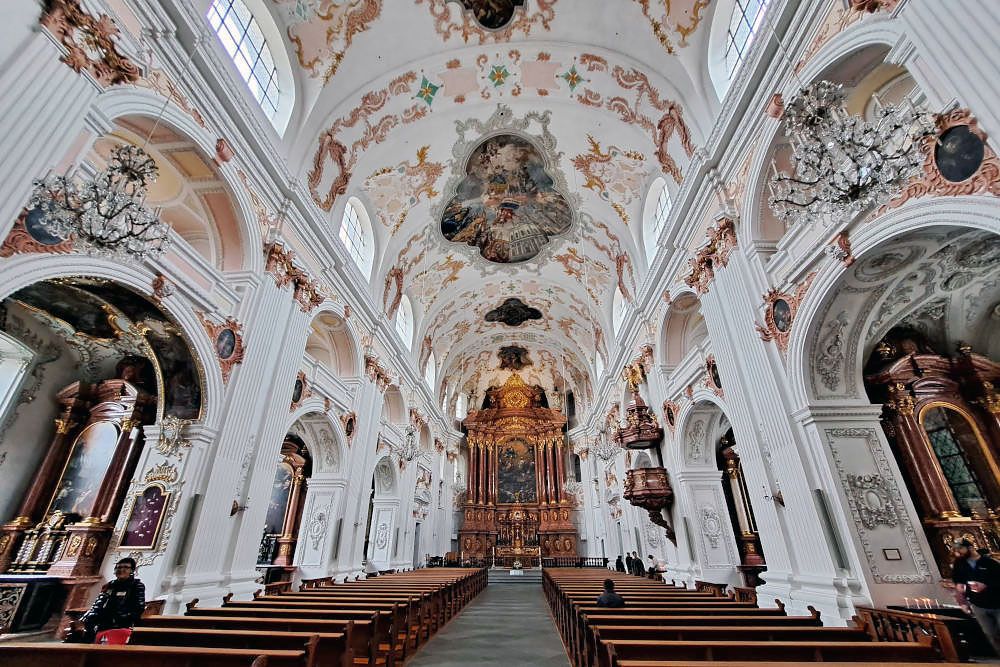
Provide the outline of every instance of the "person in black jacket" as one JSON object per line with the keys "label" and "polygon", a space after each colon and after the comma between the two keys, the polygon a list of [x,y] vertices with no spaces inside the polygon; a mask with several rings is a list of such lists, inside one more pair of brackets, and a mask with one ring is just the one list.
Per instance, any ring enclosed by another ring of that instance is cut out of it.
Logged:
{"label": "person in black jacket", "polygon": [[954,561],[952,579],[956,586],[956,598],[963,609],[973,614],[996,652],[1000,655],[1000,563],[985,555],[980,554],[969,540],[963,539],[953,543]]}
{"label": "person in black jacket", "polygon": [[645,570],[642,559],[639,556],[637,551],[633,551],[632,554],[633,559],[632,564],[631,574],[641,577],[645,577]]}
{"label": "person in black jacket", "polygon": [[627,552],[626,551],[625,560],[626,571],[631,575],[634,571],[633,561],[631,553]]}
{"label": "person in black jacket", "polygon": [[598,598],[596,604],[599,607],[614,608],[621,608],[625,606],[625,600],[615,592],[614,587],[615,585],[613,579],[606,579],[604,582],[604,592]]}
{"label": "person in black jacket", "polygon": [[125,557],[119,560],[115,567],[115,578],[104,586],[91,607],[78,621],[74,622],[65,641],[79,643],[93,643],[97,634],[103,630],[133,627],[142,615],[145,605],[145,590],[143,582],[135,578],[136,564],[134,559]]}
{"label": "person in black jacket", "polygon": [[616,560],[615,565],[615,570],[622,573],[626,572],[626,566],[621,555],[619,555]]}

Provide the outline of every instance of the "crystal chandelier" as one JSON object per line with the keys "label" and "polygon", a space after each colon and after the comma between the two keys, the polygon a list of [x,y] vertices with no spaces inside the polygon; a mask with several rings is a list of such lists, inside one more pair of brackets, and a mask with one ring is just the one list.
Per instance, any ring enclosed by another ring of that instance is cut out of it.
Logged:
{"label": "crystal chandelier", "polygon": [[621,446],[617,443],[615,437],[608,438],[603,432],[601,437],[597,438],[591,450],[598,458],[605,462],[613,461],[622,450]]}
{"label": "crystal chandelier", "polygon": [[411,462],[417,457],[418,450],[416,434],[416,430],[412,424],[406,426],[404,439],[402,444],[397,444],[391,441],[385,441],[389,449],[391,455],[392,455],[402,462]]}
{"label": "crystal chandelier", "polygon": [[872,123],[845,110],[843,86],[821,79],[801,89],[799,96],[785,107],[783,117],[793,150],[791,158],[793,173],[778,172],[776,167],[770,183],[771,195],[769,204],[777,217],[786,223],[796,222],[806,217],[823,217],[842,220],[852,218],[861,212],[885,203],[897,194],[906,182],[921,169],[924,159],[921,147],[922,139],[935,131],[931,115],[917,110],[910,101],[904,106],[881,105],[875,97],[876,117]]}
{"label": "crystal chandelier", "polygon": [[42,212],[40,223],[48,232],[64,239],[72,238],[82,251],[115,259],[154,259],[162,255],[169,244],[169,226],[145,206],[147,187],[157,179],[158,170],[152,158],[141,148],[127,143],[113,150],[107,166],[90,181],[64,176],[51,176],[35,180],[29,206]]}

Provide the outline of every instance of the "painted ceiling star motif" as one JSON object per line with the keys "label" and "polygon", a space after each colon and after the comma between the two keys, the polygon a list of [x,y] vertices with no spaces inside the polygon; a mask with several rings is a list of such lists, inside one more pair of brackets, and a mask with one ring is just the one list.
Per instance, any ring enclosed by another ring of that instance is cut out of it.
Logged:
{"label": "painted ceiling star motif", "polygon": [[589,79],[585,78],[578,72],[575,63],[567,71],[560,75],[560,78],[566,82],[571,92],[575,91],[576,87],[582,83],[589,81]]}
{"label": "painted ceiling star motif", "polygon": [[494,65],[489,74],[489,79],[492,83],[494,87],[499,87],[505,84],[510,74],[506,66],[502,65]]}
{"label": "painted ceiling star motif", "polygon": [[606,201],[610,204],[625,225],[630,222],[625,208],[639,198],[641,189],[646,180],[645,163],[645,156],[637,151],[621,149],[613,145],[603,152],[600,144],[592,135],[587,134],[589,151],[573,158],[573,165],[586,179],[584,187],[598,193]]}
{"label": "painted ceiling star motif", "polygon": [[432,105],[434,98],[441,86],[435,84],[430,81],[424,76],[422,79],[418,92],[415,96],[425,102],[428,106]]}
{"label": "painted ceiling star motif", "polygon": [[416,163],[405,161],[393,167],[384,167],[371,174],[364,182],[364,189],[374,207],[378,221],[394,235],[406,221],[409,211],[424,199],[431,199],[439,195],[434,185],[444,172],[444,165],[428,159],[429,146],[422,146],[416,152]]}

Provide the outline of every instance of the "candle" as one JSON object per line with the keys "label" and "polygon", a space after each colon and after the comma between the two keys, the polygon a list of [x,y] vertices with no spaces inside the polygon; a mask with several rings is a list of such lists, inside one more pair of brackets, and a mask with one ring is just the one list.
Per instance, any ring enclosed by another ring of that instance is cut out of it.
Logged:
{"label": "candle", "polygon": [[907,608],[911,607],[911,602],[909,597],[904,597],[904,606]]}

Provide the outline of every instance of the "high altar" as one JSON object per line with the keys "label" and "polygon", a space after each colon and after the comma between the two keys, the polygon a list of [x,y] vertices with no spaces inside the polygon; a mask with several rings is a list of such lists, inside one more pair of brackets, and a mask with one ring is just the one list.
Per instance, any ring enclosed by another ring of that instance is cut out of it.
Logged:
{"label": "high altar", "polygon": [[511,557],[571,557],[577,555],[577,533],[572,519],[574,505],[564,492],[566,457],[563,430],[567,420],[560,411],[543,407],[544,393],[541,388],[528,386],[515,371],[502,387],[489,389],[484,409],[470,412],[463,423],[467,431],[469,474],[467,495],[462,507],[464,518],[459,534],[460,546],[463,558],[480,559]]}

